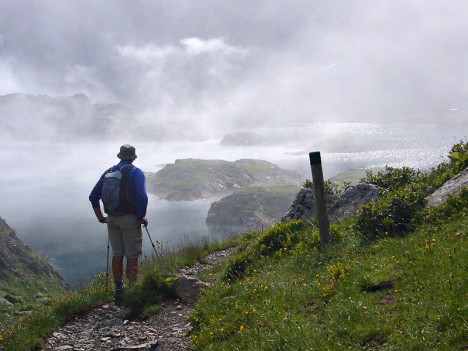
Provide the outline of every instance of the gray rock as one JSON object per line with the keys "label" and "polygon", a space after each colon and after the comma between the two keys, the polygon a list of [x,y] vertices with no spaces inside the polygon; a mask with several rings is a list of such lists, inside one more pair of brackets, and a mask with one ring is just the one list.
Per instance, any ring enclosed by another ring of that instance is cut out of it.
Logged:
{"label": "gray rock", "polygon": [[190,304],[195,302],[203,289],[208,289],[210,285],[205,282],[203,282],[196,278],[183,275],[179,275],[174,282],[175,286],[175,293],[178,298],[183,302]]}
{"label": "gray rock", "polygon": [[[313,190],[308,188],[302,188],[297,195],[291,206],[281,220],[283,222],[291,221],[293,220],[304,219],[308,221],[312,221],[312,218],[316,215],[317,211],[316,206],[316,201],[315,194]],[[336,196],[332,195],[328,195],[326,201],[328,209],[333,205],[337,198]]]}
{"label": "gray rock", "polygon": [[0,296],[0,303],[3,304],[7,305],[8,306],[13,306],[13,304],[11,302]]}
{"label": "gray rock", "polygon": [[330,221],[334,222],[338,222],[356,214],[358,209],[363,205],[368,203],[377,201],[379,197],[379,192],[381,188],[375,185],[361,183],[349,189],[339,196],[333,205],[329,208],[328,212]]}
{"label": "gray rock", "polygon": [[468,166],[462,172],[446,182],[438,189],[431,194],[427,198],[429,205],[436,206],[441,204],[446,201],[449,195],[456,195],[461,192],[462,187],[468,187]]}
{"label": "gray rock", "polygon": [[[371,184],[359,184],[349,189],[339,196],[331,195],[327,195],[326,201],[328,214],[330,222],[336,222],[341,221],[351,216],[356,214],[357,210],[364,204],[375,201],[379,198],[379,187]],[[311,222],[316,213],[316,200],[314,191],[312,189],[302,188],[291,206],[282,219],[283,222],[300,219],[304,219]]]}

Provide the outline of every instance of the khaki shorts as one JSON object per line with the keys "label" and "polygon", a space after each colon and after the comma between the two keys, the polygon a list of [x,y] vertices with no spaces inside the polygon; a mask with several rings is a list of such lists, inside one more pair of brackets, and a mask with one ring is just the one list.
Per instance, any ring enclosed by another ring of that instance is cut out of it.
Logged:
{"label": "khaki shorts", "polygon": [[129,215],[117,216],[108,216],[107,221],[109,237],[112,249],[113,256],[125,256],[128,258],[138,258],[142,253],[142,235],[141,222],[137,220],[136,215],[128,214]]}

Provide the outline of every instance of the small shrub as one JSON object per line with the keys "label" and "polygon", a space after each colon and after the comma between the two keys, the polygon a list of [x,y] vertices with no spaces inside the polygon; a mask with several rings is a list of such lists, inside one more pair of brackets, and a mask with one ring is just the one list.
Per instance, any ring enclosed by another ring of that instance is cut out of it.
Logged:
{"label": "small shrub", "polygon": [[[306,247],[310,248],[314,246],[318,247],[319,243],[318,236],[313,234],[313,227],[307,221],[301,220],[297,220],[284,223],[280,223],[264,232],[258,236],[253,238],[251,231],[243,240],[243,244],[238,254],[231,259],[224,275],[224,280],[241,278],[246,274],[248,267],[252,265],[255,261],[259,261],[263,258],[268,257],[272,257],[276,255],[281,255],[294,250],[299,244],[302,248]],[[245,238],[252,240],[247,245]]]}
{"label": "small shrub", "polygon": [[248,266],[253,262],[252,257],[250,253],[246,251],[236,255],[231,259],[224,275],[223,276],[224,281],[234,280],[245,276],[246,271]]}
{"label": "small shrub", "polygon": [[454,145],[449,153],[448,157],[450,162],[456,169],[457,172],[461,171],[467,167],[468,167],[468,142],[463,140],[460,141],[460,142]]}
{"label": "small shrub", "polygon": [[418,223],[421,217],[421,211],[426,204],[425,193],[419,186],[410,186],[402,189],[391,191],[377,201],[362,206],[359,211],[355,227],[366,239],[374,239],[407,233],[414,224]]}
{"label": "small shrub", "polygon": [[293,221],[285,223],[280,223],[266,231],[259,237],[257,246],[260,255],[269,256],[282,249],[290,250],[298,243],[303,235],[301,235],[306,229],[310,229],[310,225],[304,221]]}
{"label": "small shrub", "polygon": [[360,180],[361,183],[374,184],[383,188],[388,189],[394,190],[408,185],[417,181],[421,174],[420,170],[415,170],[409,167],[397,168],[386,166],[384,171],[379,171],[376,175],[371,171],[366,171],[366,177]]}

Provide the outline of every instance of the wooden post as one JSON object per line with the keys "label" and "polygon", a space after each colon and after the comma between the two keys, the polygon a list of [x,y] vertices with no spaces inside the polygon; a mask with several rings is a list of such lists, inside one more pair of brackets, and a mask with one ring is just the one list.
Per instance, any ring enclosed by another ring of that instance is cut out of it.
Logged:
{"label": "wooden post", "polygon": [[330,241],[329,223],[326,204],[326,197],[321,160],[320,152],[310,152],[309,155],[310,162],[315,195],[316,201],[317,210],[317,214],[320,236],[321,247],[323,247],[329,243]]}

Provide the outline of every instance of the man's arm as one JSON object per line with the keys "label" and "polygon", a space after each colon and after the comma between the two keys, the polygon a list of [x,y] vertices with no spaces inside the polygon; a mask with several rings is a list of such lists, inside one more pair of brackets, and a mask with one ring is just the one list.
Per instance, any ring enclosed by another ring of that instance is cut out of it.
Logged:
{"label": "man's arm", "polygon": [[99,180],[93,188],[89,196],[89,201],[90,201],[97,219],[98,219],[98,221],[102,223],[106,223],[106,219],[103,214],[101,210],[100,201],[102,193],[103,177],[102,175]]}
{"label": "man's arm", "polygon": [[107,221],[102,212],[100,207],[96,207],[98,208],[93,208],[94,212],[96,216],[96,217],[100,223],[106,223]]}
{"label": "man's arm", "polygon": [[134,173],[135,197],[135,204],[137,211],[137,219],[140,220],[143,225],[146,226],[148,225],[148,221],[146,217],[146,213],[148,201],[148,198],[146,190],[146,181],[145,176],[142,170],[136,169]]}

